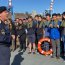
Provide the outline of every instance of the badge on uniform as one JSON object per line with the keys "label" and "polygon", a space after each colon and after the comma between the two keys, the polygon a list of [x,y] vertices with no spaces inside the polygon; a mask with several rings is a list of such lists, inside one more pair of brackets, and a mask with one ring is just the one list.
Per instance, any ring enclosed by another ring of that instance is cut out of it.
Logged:
{"label": "badge on uniform", "polygon": [[1,31],[1,34],[5,35],[5,30],[3,28]]}

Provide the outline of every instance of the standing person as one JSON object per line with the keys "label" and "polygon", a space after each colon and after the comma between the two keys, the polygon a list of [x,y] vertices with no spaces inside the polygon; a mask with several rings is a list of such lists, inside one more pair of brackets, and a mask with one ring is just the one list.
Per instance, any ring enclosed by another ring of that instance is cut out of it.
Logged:
{"label": "standing person", "polygon": [[44,30],[43,29],[43,25],[42,16],[40,15],[39,14],[37,24],[36,26],[37,30],[36,28],[37,39],[37,43],[42,37],[43,39]]}
{"label": "standing person", "polygon": [[37,50],[38,43],[37,40],[37,27],[38,19],[38,15],[35,15],[35,17],[33,19],[34,24],[35,28],[35,38],[36,50]]}
{"label": "standing person", "polygon": [[60,13],[57,13],[57,19],[58,21],[62,21],[62,17]]}
{"label": "standing person", "polygon": [[10,65],[10,43],[11,39],[10,32],[9,28],[7,24],[5,24],[5,22],[8,18],[8,12],[6,7],[4,6],[0,6],[0,65]]}
{"label": "standing person", "polygon": [[62,15],[62,21],[61,25],[62,29],[61,36],[63,42],[64,50],[64,57],[65,55],[65,12],[63,12]]}
{"label": "standing person", "polygon": [[51,15],[50,14],[46,14],[46,21],[43,23],[45,24],[44,29],[45,33],[44,31],[44,37],[46,37],[50,38],[50,37],[49,33],[50,35],[49,30],[49,25],[51,21]]}
{"label": "standing person", "polygon": [[[61,38],[60,39],[60,51],[61,57],[63,54],[63,46]],[[60,13],[57,13],[57,19],[61,24],[62,22],[62,17]],[[61,37],[62,28],[61,25],[59,28],[60,34]]]}
{"label": "standing person", "polygon": [[15,32],[16,30],[15,37],[15,42],[16,48],[18,48],[20,44],[18,35],[19,25],[19,18],[16,18],[14,23],[15,27]]}
{"label": "standing person", "polygon": [[12,52],[13,51],[15,50],[15,27],[13,21],[10,19],[7,20],[10,30],[11,38],[12,39],[11,42],[11,47],[10,47]]}
{"label": "standing person", "polygon": [[23,25],[25,26],[26,38],[26,49],[28,47],[28,43],[27,34],[27,25],[28,19],[26,18],[27,19],[23,19]]}
{"label": "standing person", "polygon": [[[51,15],[50,14],[46,14],[46,21],[44,21],[44,26],[45,24],[44,31],[44,37],[50,38],[49,26],[49,25],[51,21]],[[50,50],[49,49],[49,45],[48,42],[45,42],[46,51]]]}
{"label": "standing person", "polygon": [[50,36],[52,44],[53,54],[52,53],[52,58],[57,57],[55,58],[60,59],[60,34],[59,29],[60,23],[57,19],[57,14],[55,13],[53,14],[52,15],[52,22],[50,24],[51,29],[50,32]]}
{"label": "standing person", "polygon": [[24,25],[22,20],[19,21],[19,27],[18,25],[19,29],[18,32],[20,44],[20,50],[18,51],[22,51],[22,49],[24,53],[26,49],[26,31],[25,33],[26,26]]}
{"label": "standing person", "polygon": [[[44,33],[43,26],[42,16],[41,15],[37,15],[36,24],[36,41],[38,46],[38,41],[42,38],[43,38]],[[37,51],[38,53],[38,49],[37,47]]]}
{"label": "standing person", "polygon": [[[27,29],[28,33],[27,33],[29,45],[29,50],[28,54],[31,54],[32,51],[34,55],[35,53],[35,30],[32,17],[30,15],[28,18]],[[32,49],[33,47],[33,51]]]}

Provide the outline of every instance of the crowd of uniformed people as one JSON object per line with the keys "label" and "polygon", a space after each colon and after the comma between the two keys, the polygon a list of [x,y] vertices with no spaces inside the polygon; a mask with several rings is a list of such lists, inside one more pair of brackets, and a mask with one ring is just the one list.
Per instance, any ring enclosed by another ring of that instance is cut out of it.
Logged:
{"label": "crowd of uniformed people", "polygon": [[[0,51],[0,58],[2,58],[1,60],[3,59],[1,55],[4,53],[8,54],[5,59],[4,60],[8,57],[10,56],[7,56],[11,54],[8,53],[10,52],[6,53],[6,50],[9,51],[15,51],[15,48],[16,50],[19,46],[20,48],[19,53],[20,51],[25,52],[27,48],[29,49],[28,52],[28,54],[32,54],[30,53],[36,54],[36,49],[39,54],[37,47],[38,43],[38,41],[41,39],[47,37],[51,39],[52,44],[52,48],[53,52],[51,58],[55,58],[56,57],[58,59],[60,59],[60,57],[63,53],[63,56],[65,56],[65,12],[61,13],[63,14],[57,13],[53,13],[52,16],[48,13],[44,16],[38,15],[40,14],[36,15],[35,15],[34,19],[32,16],[28,16],[28,17],[24,19],[22,18],[17,18],[13,21],[12,19],[8,19],[4,18],[6,17],[4,14],[8,15],[6,7],[0,7],[0,50],[1,52],[4,48],[5,49],[2,54]],[[48,42],[44,42],[44,43],[46,47],[46,51],[50,50],[49,49]],[[1,64],[6,65],[2,63],[4,62],[3,61],[1,62],[0,63]],[[10,50],[7,49],[10,47]],[[11,35],[11,39],[10,37],[9,35]],[[4,23],[1,22],[5,21],[4,22]],[[6,59],[8,60],[10,58]],[[6,61],[5,63],[7,64]],[[9,26],[9,30],[8,28]],[[5,47],[6,45],[6,48]]]}
{"label": "crowd of uniformed people", "polygon": [[[53,52],[51,57],[53,58],[56,57],[59,59],[61,54],[63,54],[64,53],[65,56],[65,11],[64,13],[63,11],[62,15],[59,13],[55,14],[57,13],[53,13],[51,17],[51,15],[47,13],[45,16],[37,15],[33,18],[32,16],[28,16],[28,18],[22,19],[23,18],[19,19],[21,18],[16,18],[14,22],[13,21],[14,26],[11,26],[13,27],[11,28],[16,30],[11,30],[15,32],[15,38],[14,41],[16,42],[11,44],[14,45],[12,44],[16,45],[12,47],[17,47],[18,44],[20,46],[20,50],[18,51],[23,51],[21,50],[25,51],[28,46],[29,50],[28,54],[32,54],[31,53],[35,54],[35,50],[37,50],[38,53],[37,47],[38,43],[38,41],[42,38],[43,38],[47,37],[51,39],[52,44],[52,48]],[[48,42],[44,42],[46,47],[46,51],[50,50],[49,49]],[[16,48],[12,48],[13,50]],[[61,51],[62,53],[60,54]]]}

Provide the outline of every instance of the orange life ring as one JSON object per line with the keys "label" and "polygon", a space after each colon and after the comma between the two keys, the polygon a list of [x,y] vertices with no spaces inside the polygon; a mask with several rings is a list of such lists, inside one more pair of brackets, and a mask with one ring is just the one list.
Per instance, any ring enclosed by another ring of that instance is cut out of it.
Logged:
{"label": "orange life ring", "polygon": [[51,40],[48,38],[43,38],[39,40],[38,45],[38,51],[42,54],[47,55],[52,54],[53,50],[52,52],[52,48],[51,47],[49,51],[46,51],[42,50],[41,46],[42,42],[46,41],[50,43],[48,44],[51,44]]}

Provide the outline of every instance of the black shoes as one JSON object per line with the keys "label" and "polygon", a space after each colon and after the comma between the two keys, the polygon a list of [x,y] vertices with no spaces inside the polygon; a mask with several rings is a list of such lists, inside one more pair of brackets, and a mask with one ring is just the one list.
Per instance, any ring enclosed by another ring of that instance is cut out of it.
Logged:
{"label": "black shoes", "polygon": [[[28,54],[31,54],[33,52],[28,52]],[[34,51],[33,54],[36,54]]]}
{"label": "black shoes", "polygon": [[23,50],[21,49],[17,52],[21,52]]}
{"label": "black shoes", "polygon": [[51,56],[51,58],[55,58],[55,56]]}
{"label": "black shoes", "polygon": [[28,54],[31,54],[31,52],[28,52]]}
{"label": "black shoes", "polygon": [[36,54],[34,51],[33,54]]}
{"label": "black shoes", "polygon": [[57,56],[56,59],[60,59],[60,56]]}
{"label": "black shoes", "polygon": [[27,51],[25,50],[27,49],[23,49],[23,52]]}

